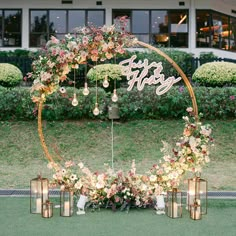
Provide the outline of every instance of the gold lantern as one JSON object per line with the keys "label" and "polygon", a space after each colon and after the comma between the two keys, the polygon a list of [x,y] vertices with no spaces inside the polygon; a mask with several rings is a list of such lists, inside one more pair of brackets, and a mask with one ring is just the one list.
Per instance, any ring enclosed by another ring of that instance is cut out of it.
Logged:
{"label": "gold lantern", "polygon": [[69,189],[65,189],[60,191],[60,215],[62,216],[69,217],[67,216],[72,216],[73,212],[73,191],[72,191]]}
{"label": "gold lantern", "polygon": [[201,214],[202,216],[201,211],[201,207],[200,205],[196,200],[193,205],[190,205],[190,218],[194,220],[200,220],[201,218]]}
{"label": "gold lantern", "polygon": [[187,199],[186,206],[187,204],[187,209],[190,210],[190,206],[195,204],[193,203],[197,202],[200,206],[201,212],[201,214],[207,214],[207,181],[203,179],[198,176],[193,177],[195,178],[188,179],[188,186]]}
{"label": "gold lantern", "polygon": [[53,215],[53,203],[48,200],[47,199],[45,203],[43,203],[42,208],[42,217],[45,218],[51,218]]}
{"label": "gold lantern", "polygon": [[109,112],[108,111],[109,119],[113,119],[111,120],[115,119],[119,119],[120,118],[119,113],[119,106],[118,108],[117,104],[113,104],[107,108],[110,110],[108,110]]}
{"label": "gold lantern", "polygon": [[181,191],[178,191],[177,188],[173,188],[171,191],[167,191],[167,197],[166,208],[166,212],[167,216],[171,217],[172,218],[178,218],[182,217],[182,195]]}
{"label": "gold lantern", "polygon": [[48,200],[49,196],[48,185],[49,187],[49,182],[47,178],[42,178],[41,175],[38,175],[38,177],[30,181],[30,212],[34,214],[36,213],[41,214],[42,210],[42,204],[46,202]]}

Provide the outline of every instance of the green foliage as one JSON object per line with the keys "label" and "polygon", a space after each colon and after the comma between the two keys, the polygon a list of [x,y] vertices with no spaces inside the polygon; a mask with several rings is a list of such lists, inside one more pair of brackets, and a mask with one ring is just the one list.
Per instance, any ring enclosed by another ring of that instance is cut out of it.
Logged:
{"label": "green foliage", "polygon": [[35,117],[33,112],[35,107],[35,104],[31,101],[29,88],[24,88],[20,87],[14,88],[10,90],[0,86],[0,101],[1,99],[0,108],[0,120],[25,120],[34,119]]}
{"label": "green foliage", "polygon": [[[48,97],[44,105],[43,114],[43,119],[50,120],[64,120],[70,119],[77,120],[85,118],[95,119],[98,118],[94,116],[92,111],[93,111],[96,101],[96,88],[89,88],[90,92],[88,96],[83,96],[83,89],[76,89],[77,98],[79,103],[78,106],[72,106],[71,102],[72,102],[74,91],[74,89],[70,87],[66,88],[66,93],[61,94],[55,93]],[[98,87],[98,100],[100,113],[98,117],[100,119],[105,119],[107,115],[105,111],[106,109],[106,94],[104,90]]]}
{"label": "green foliage", "polygon": [[236,83],[236,63],[226,62],[210,62],[204,64],[197,69],[193,75],[192,80],[200,84],[200,85],[211,86],[219,86],[221,87],[227,85],[235,85]]}
{"label": "green foliage", "polygon": [[32,52],[28,50],[21,49],[17,49],[13,51],[0,51],[0,57],[28,57]]}
{"label": "green foliage", "polygon": [[212,62],[216,60],[217,60],[218,57],[212,52],[201,52],[199,57],[200,61],[200,65],[201,65],[208,62]]}
{"label": "green foliage", "polygon": [[116,80],[121,80],[122,72],[122,66],[115,64],[100,64],[102,65],[98,65],[90,69],[88,73],[87,74],[88,78],[95,81],[98,80],[105,80],[103,79],[107,76],[109,81],[111,79]]}
{"label": "green foliage", "polygon": [[[178,72],[175,69],[167,60],[160,55],[153,51],[145,50],[146,51],[141,51],[127,52],[126,54],[119,57],[118,60],[119,61],[129,58],[133,55],[136,55],[137,57],[135,61],[138,62],[139,60],[144,61],[144,59],[148,59],[149,63],[154,62],[162,62],[163,68],[163,69],[162,73],[166,75],[167,77],[172,76],[179,76]],[[160,50],[161,50],[166,54],[175,62],[176,62],[186,75],[191,74],[191,64],[192,54],[177,50],[161,48]]]}
{"label": "green foliage", "polygon": [[[155,87],[151,87],[147,87],[142,91],[133,90],[129,92],[124,88],[117,89],[119,113],[121,120],[154,119],[175,119],[180,118],[186,114],[186,107],[193,106],[187,88],[182,86],[174,86],[166,93],[160,96],[156,95]],[[106,92],[101,88],[98,89],[98,100],[100,115],[95,117],[92,112],[96,101],[95,99],[96,89],[90,87],[90,93],[87,97],[82,94],[82,89],[76,90],[77,97],[79,104],[75,107],[71,105],[74,89],[69,87],[65,89],[67,92],[62,94],[56,93],[48,97],[45,103],[43,111],[43,119],[52,121],[57,120],[70,120],[93,119],[105,120],[108,119],[108,108],[111,104],[111,94]],[[194,91],[197,101],[199,113],[203,113],[205,119],[223,119],[236,118],[236,87],[217,88],[201,87],[195,87]],[[0,86],[0,120],[29,120],[36,119],[37,115],[37,106],[31,101],[29,89],[20,87],[9,90]]]}
{"label": "green foliage", "polygon": [[23,77],[22,73],[16,66],[6,63],[0,63],[0,85],[6,87],[13,87],[17,85],[22,81]]}

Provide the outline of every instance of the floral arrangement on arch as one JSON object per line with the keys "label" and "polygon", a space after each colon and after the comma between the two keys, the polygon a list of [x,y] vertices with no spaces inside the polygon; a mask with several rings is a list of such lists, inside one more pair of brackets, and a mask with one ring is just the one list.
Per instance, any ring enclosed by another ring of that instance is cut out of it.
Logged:
{"label": "floral arrangement on arch", "polygon": [[137,174],[134,160],[130,170],[125,174],[121,169],[116,172],[109,167],[106,172],[102,173],[97,172],[93,173],[81,162],[77,164],[71,161],[67,161],[63,167],[57,163],[49,163],[48,167],[55,171],[51,182],[52,186],[60,185],[62,189],[67,188],[71,189],[78,195],[82,194],[87,196],[89,200],[89,204],[95,208],[100,207],[111,206],[113,210],[118,208],[123,209],[128,209],[132,206],[139,207],[144,207],[153,206],[157,195],[164,193],[168,190],[178,187],[183,176],[186,172],[197,173],[201,172],[204,165],[210,161],[209,156],[209,147],[212,141],[211,132],[213,131],[209,125],[203,125],[193,117],[193,108],[186,108],[190,115],[183,117],[185,124],[183,133],[173,149],[165,142],[162,149],[163,156],[159,162],[155,164],[144,174]]}
{"label": "floral arrangement on arch", "polygon": [[60,40],[53,36],[51,38],[47,43],[40,57],[32,63],[33,72],[27,74],[28,78],[32,78],[34,81],[31,91],[32,95],[32,100],[37,103],[41,98],[45,99],[46,96],[53,93],[59,88],[59,84],[67,79],[67,74],[73,69],[78,69],[80,64],[83,64],[90,60],[95,63],[102,62],[108,60],[125,53],[125,48],[136,45],[137,40],[135,37],[123,30],[126,23],[126,18],[122,16],[119,20],[117,25],[98,27],[91,26],[80,28],[76,28],[73,35],[68,33],[62,40]]}

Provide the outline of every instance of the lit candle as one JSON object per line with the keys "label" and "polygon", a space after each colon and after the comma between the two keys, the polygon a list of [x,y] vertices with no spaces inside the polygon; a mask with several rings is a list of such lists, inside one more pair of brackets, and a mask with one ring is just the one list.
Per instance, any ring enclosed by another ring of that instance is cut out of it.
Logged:
{"label": "lit candle", "polygon": [[193,191],[189,191],[188,195],[187,193],[186,204],[186,209],[189,210],[190,210],[190,204],[191,206],[194,202],[194,195],[195,195]]}
{"label": "lit candle", "polygon": [[192,219],[197,220],[201,219],[201,212],[200,205],[193,205],[191,209],[191,217]]}
{"label": "lit candle", "polygon": [[36,201],[36,213],[41,213],[42,202],[41,198],[37,198]]}
{"label": "lit candle", "polygon": [[70,212],[69,209],[70,211],[70,206],[69,201],[65,201],[67,202],[64,202],[64,216],[70,216]]}
{"label": "lit candle", "polygon": [[48,218],[52,217],[52,211],[49,207],[47,210],[46,208],[43,212],[43,217]]}
{"label": "lit candle", "polygon": [[169,203],[169,216],[173,218],[177,218],[178,216],[178,204],[175,202],[171,203]]}

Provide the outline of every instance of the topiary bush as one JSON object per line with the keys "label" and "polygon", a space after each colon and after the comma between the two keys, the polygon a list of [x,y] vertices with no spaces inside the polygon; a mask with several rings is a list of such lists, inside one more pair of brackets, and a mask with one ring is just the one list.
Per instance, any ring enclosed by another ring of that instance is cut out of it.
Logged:
{"label": "topiary bush", "polygon": [[4,87],[13,87],[19,85],[23,78],[23,75],[21,71],[15,66],[11,64],[5,63],[0,63],[0,85]]}
{"label": "topiary bush", "polygon": [[192,79],[193,82],[197,82],[200,85],[208,86],[213,87],[219,86],[219,87],[234,85],[236,84],[236,63],[226,62],[210,62],[204,64],[197,69],[194,73]]}

